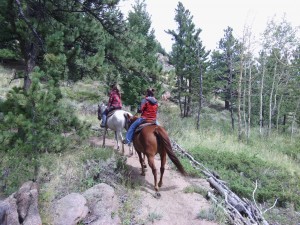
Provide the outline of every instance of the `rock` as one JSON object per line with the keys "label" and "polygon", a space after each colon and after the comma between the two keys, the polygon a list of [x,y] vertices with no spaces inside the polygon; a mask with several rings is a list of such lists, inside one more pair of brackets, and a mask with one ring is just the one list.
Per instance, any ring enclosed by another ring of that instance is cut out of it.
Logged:
{"label": "rock", "polygon": [[89,210],[87,206],[87,202],[85,198],[81,195],[77,193],[72,193],[60,199],[55,203],[54,207],[53,224],[56,225],[74,225],[78,224],[78,222],[82,221],[87,215]]}
{"label": "rock", "polygon": [[9,207],[9,206],[2,201],[0,203],[0,224],[7,224],[7,215],[6,213]]}
{"label": "rock", "polygon": [[38,208],[38,185],[34,182],[30,181],[25,183],[24,183],[18,191],[10,196],[0,203],[0,212],[5,215],[2,216],[3,220],[4,220],[3,224],[12,225],[17,225],[21,224],[26,225],[41,225],[42,223],[39,213]]}
{"label": "rock", "polygon": [[112,225],[117,224],[121,224],[120,219],[117,214],[118,210],[118,199],[115,193],[113,188],[107,184],[101,183],[89,189],[82,194],[87,199],[88,205],[90,212],[85,221],[90,225],[105,225],[109,224]]}
{"label": "rock", "polygon": [[42,225],[42,223],[38,208],[38,193],[37,189],[32,189],[31,191],[30,189],[31,200],[32,200],[29,206],[27,213],[27,215],[24,220],[23,225]]}
{"label": "rock", "polygon": [[22,223],[25,219],[27,215],[28,211],[31,201],[31,197],[32,197],[30,192],[31,188],[36,188],[36,185],[35,187],[31,187],[33,186],[33,182],[32,181],[28,181],[21,186],[19,190],[15,195],[16,200],[17,198],[18,213],[21,221]]}

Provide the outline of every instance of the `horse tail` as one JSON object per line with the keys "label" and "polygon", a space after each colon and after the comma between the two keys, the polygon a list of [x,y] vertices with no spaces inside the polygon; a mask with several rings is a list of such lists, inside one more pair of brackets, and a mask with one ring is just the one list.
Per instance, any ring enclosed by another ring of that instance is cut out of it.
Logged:
{"label": "horse tail", "polygon": [[157,126],[154,132],[158,139],[159,145],[162,145],[165,150],[166,150],[167,154],[171,160],[175,165],[182,175],[187,175],[187,174],[184,169],[182,165],[172,149],[171,143],[168,136],[166,132],[162,127],[158,126]]}

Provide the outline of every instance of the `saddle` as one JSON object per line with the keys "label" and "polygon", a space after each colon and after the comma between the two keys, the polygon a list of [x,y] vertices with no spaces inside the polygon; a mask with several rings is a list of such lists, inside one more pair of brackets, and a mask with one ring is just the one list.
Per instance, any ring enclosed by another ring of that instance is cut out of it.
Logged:
{"label": "saddle", "polygon": [[120,109],[115,109],[113,110],[108,112],[107,117],[107,119],[113,115],[117,110],[118,110]]}
{"label": "saddle", "polygon": [[156,125],[156,122],[154,121],[148,121],[146,120],[136,128],[135,133],[136,134],[140,132],[143,128],[147,126]]}

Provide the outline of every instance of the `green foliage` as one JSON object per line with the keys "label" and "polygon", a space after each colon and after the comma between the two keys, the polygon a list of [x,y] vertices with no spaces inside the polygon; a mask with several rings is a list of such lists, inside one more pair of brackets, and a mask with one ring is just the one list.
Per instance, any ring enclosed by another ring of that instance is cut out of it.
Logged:
{"label": "green foliage", "polygon": [[63,93],[64,97],[69,99],[71,100],[75,100],[75,101],[80,103],[81,102],[98,103],[101,99],[101,93],[95,90],[96,87],[93,85],[78,83],[73,84],[75,85],[66,86],[61,88]]}
{"label": "green foliage", "polygon": [[36,178],[40,164],[39,158],[43,153],[59,152],[63,151],[69,145],[69,139],[62,134],[67,133],[74,133],[80,135],[84,140],[86,126],[80,122],[74,115],[73,110],[67,105],[61,104],[59,99],[60,95],[60,91],[54,86],[54,82],[50,80],[44,84],[40,82],[47,76],[37,69],[33,75],[31,87],[28,92],[24,92],[22,88],[13,88],[7,95],[7,99],[1,103],[1,110],[3,115],[0,138],[1,143],[0,152],[5,153],[6,160],[2,168],[8,171],[6,176],[3,182],[10,185],[5,185],[6,191],[11,192],[10,188],[15,188],[24,181]]}
{"label": "green foliage", "polygon": [[128,17],[129,37],[134,44],[130,44],[127,54],[127,59],[123,59],[129,69],[124,73],[122,75],[122,84],[121,86],[124,94],[122,98],[125,104],[136,108],[140,104],[140,100],[144,95],[147,88],[154,88],[158,94],[161,88],[159,83],[160,79],[159,76],[161,72],[161,67],[157,61],[157,55],[159,45],[155,39],[154,31],[151,27],[151,19],[146,10],[146,5],[144,1],[137,1],[133,7],[133,11],[130,11]]}
{"label": "green foliage", "polygon": [[219,48],[220,49],[213,51],[212,55],[211,64],[209,68],[210,73],[209,74],[213,77],[214,81],[214,90],[218,90],[223,100],[227,101],[230,105],[227,106],[227,109],[232,109],[237,96],[234,93],[237,89],[236,85],[238,77],[239,69],[240,51],[239,53],[240,45],[239,41],[233,36],[233,30],[231,27],[227,27],[224,31],[224,36],[219,42]]}
{"label": "green foliage", "polygon": [[152,212],[148,214],[147,220],[152,223],[153,223],[157,220],[160,220],[162,217],[162,215],[158,213],[154,212]]}
{"label": "green foliage", "polygon": [[172,48],[171,57],[171,62],[175,67],[177,78],[177,82],[175,92],[180,104],[181,114],[182,117],[186,117],[191,115],[192,106],[193,106],[192,102],[199,102],[199,98],[201,98],[199,95],[200,90],[202,96],[202,78],[207,66],[205,62],[209,53],[205,49],[200,38],[201,29],[196,29],[193,21],[193,16],[191,16],[190,11],[186,9],[181,2],[179,2],[176,9],[175,20],[178,25],[177,31],[172,30],[168,30],[168,34],[172,35],[175,41]]}
{"label": "green foliage", "polygon": [[206,196],[208,191],[205,189],[197,185],[193,185],[189,186],[184,189],[184,193],[197,193],[203,196]]}
{"label": "green foliage", "polygon": [[222,208],[219,206],[215,204],[213,204],[210,208],[206,210],[206,209],[200,211],[198,215],[199,220],[200,219],[204,219],[210,221],[217,221],[221,224],[229,224],[227,220],[226,215]]}
{"label": "green foliage", "polygon": [[[289,202],[293,202],[297,208],[300,207],[300,199],[297,193],[299,186],[300,174],[292,174],[279,166],[264,161],[254,155],[243,153],[236,154],[222,151],[218,151],[212,154],[215,150],[211,149],[195,147],[191,152],[196,160],[205,162],[207,166],[218,173],[221,177],[223,179],[229,182],[231,190],[238,194],[239,196],[243,196],[252,199],[252,195],[255,185],[256,180],[258,183],[258,189],[255,196],[257,201],[262,203],[267,202],[271,203],[278,197],[278,206],[285,207]],[[280,185],[277,183],[280,179]]]}

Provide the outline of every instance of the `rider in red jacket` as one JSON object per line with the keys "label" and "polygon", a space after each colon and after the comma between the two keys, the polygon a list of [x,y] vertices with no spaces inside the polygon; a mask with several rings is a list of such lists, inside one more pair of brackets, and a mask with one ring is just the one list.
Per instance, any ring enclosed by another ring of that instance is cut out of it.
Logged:
{"label": "rider in red jacket", "polygon": [[142,118],[146,120],[156,121],[158,106],[157,101],[154,96],[146,96],[146,98],[142,100],[140,109],[141,115]]}
{"label": "rider in red jacket", "polygon": [[156,118],[157,120],[158,103],[154,96],[154,89],[147,89],[146,96],[142,101],[140,107],[141,108],[137,111],[141,113],[141,117],[136,120],[129,128],[126,134],[126,139],[122,142],[125,144],[129,144],[132,142],[134,134],[135,129],[142,123],[146,120],[147,121],[152,121],[156,123],[157,123]]}
{"label": "rider in red jacket", "polygon": [[121,109],[122,107],[121,97],[118,89],[116,84],[115,83],[111,85],[111,90],[109,96],[110,96],[109,99],[107,107],[105,111],[103,112],[102,117],[102,122],[100,126],[103,127],[105,127],[107,114],[112,110]]}

